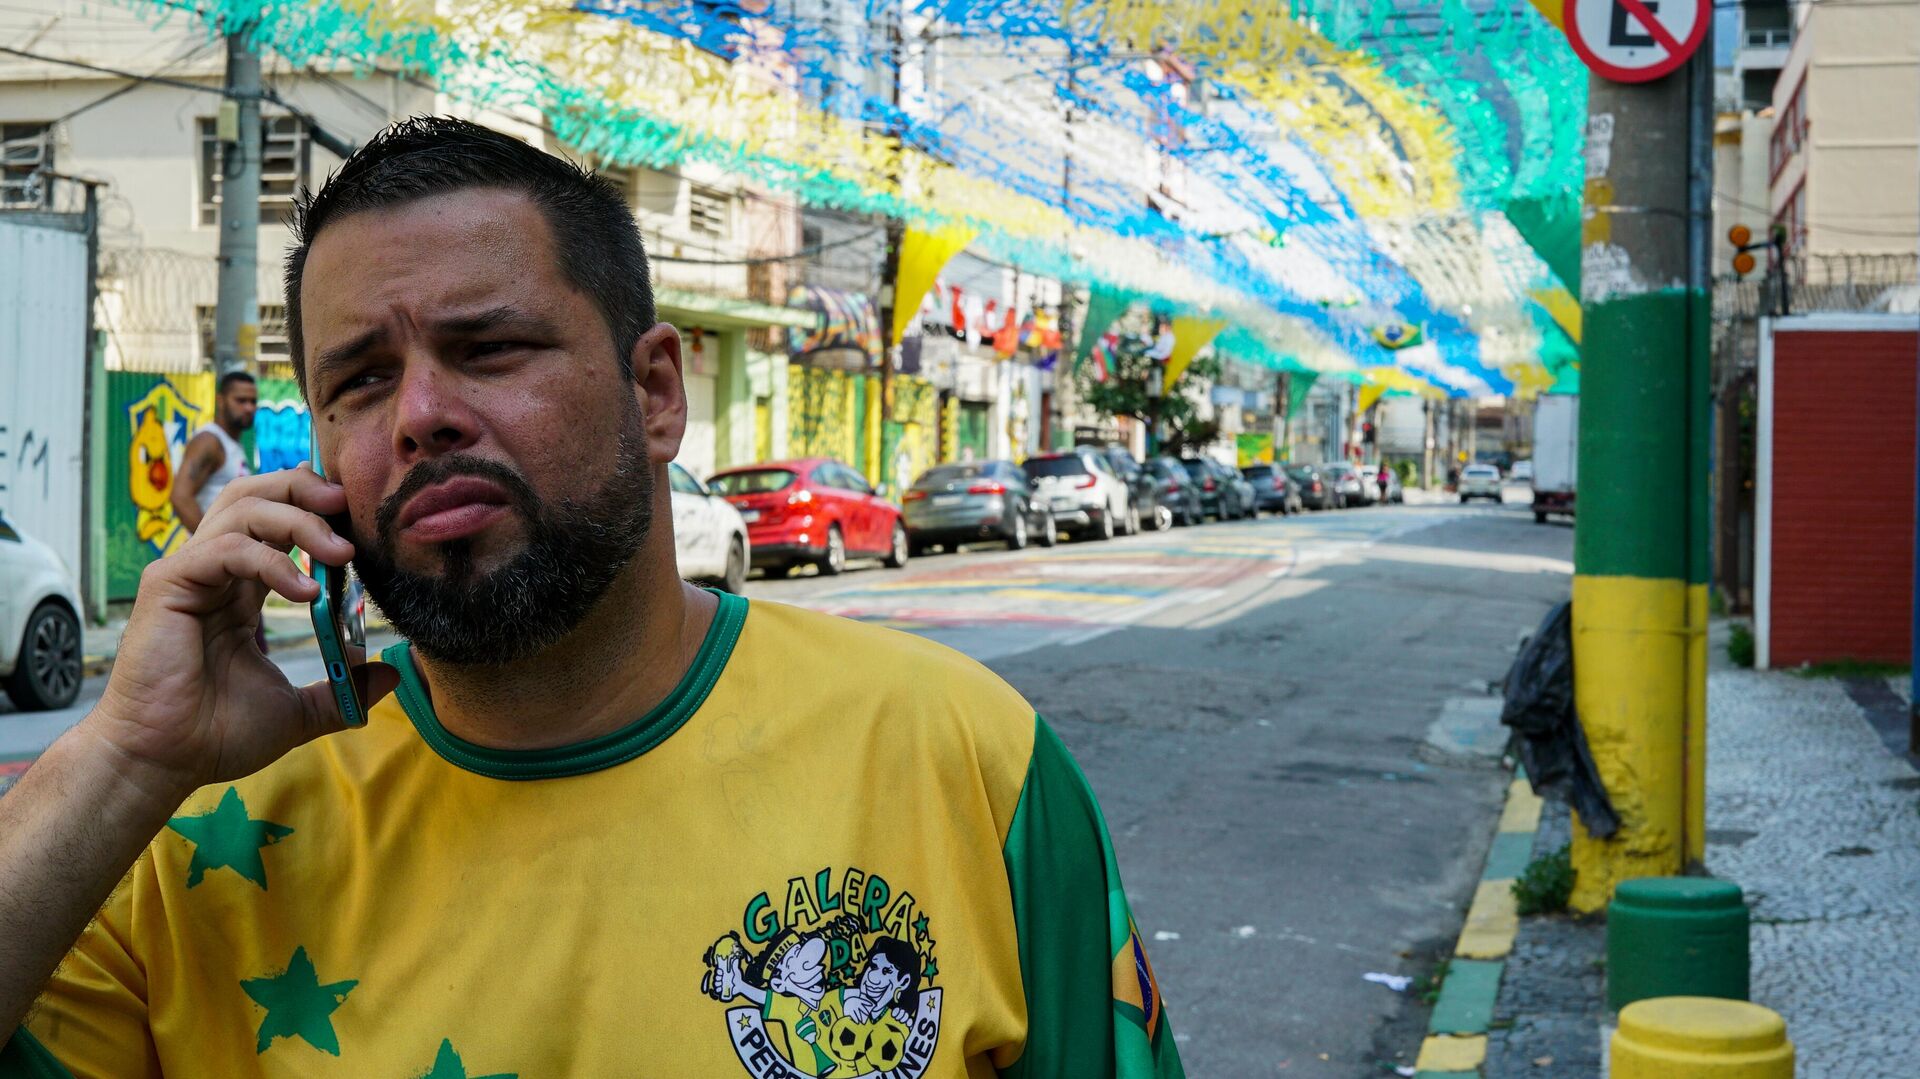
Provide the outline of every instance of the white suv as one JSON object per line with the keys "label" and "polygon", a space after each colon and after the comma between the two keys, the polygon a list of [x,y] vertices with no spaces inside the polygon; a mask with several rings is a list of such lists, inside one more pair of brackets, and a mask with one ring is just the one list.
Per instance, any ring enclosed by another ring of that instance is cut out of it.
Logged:
{"label": "white suv", "polygon": [[1059,527],[1080,539],[1109,539],[1117,533],[1128,536],[1140,531],[1140,518],[1129,484],[1115,473],[1104,452],[1096,447],[1083,446],[1067,451],[1039,454],[1029,458],[1021,465],[1034,487],[1034,501],[1049,506]]}
{"label": "white suv", "polygon": [[0,511],[0,684],[21,711],[60,709],[71,705],[80,691],[83,671],[80,601],[72,576],[52,548],[20,532]]}

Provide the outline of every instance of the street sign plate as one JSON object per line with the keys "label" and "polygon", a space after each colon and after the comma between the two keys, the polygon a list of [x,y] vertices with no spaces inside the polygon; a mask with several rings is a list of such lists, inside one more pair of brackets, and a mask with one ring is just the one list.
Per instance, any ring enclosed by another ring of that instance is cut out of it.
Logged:
{"label": "street sign plate", "polygon": [[1704,40],[1712,15],[1712,0],[1564,0],[1564,27],[1574,51],[1595,73],[1617,82],[1646,82],[1662,77],[1683,65]]}

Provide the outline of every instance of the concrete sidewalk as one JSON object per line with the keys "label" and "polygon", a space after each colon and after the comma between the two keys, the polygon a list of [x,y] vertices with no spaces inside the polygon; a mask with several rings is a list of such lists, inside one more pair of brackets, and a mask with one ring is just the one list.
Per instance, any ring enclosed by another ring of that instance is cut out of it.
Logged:
{"label": "concrete sidewalk", "polygon": [[[1733,668],[1716,645],[1709,680],[1708,828],[1707,867],[1715,876],[1741,884],[1752,910],[1752,1000],[1782,1013],[1799,1056],[1798,1076],[1875,1079],[1908,1072],[1920,1055],[1920,1004],[1913,1003],[1907,974],[1920,937],[1920,773],[1904,750],[1905,680],[1820,678]],[[1604,1007],[1604,923],[1602,919],[1525,918],[1501,987],[1484,1070],[1487,1079],[1545,1075],[1589,1077],[1604,1074],[1604,1042],[1612,1022]],[[1565,808],[1548,807],[1534,853],[1547,853],[1566,841]]]}

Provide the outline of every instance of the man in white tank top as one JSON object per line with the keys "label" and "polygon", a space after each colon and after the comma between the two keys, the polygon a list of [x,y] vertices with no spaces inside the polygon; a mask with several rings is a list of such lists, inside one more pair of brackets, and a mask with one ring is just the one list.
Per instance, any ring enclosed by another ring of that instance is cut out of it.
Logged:
{"label": "man in white tank top", "polygon": [[259,395],[254,377],[241,370],[223,375],[218,386],[215,421],[204,426],[186,445],[171,492],[171,502],[176,514],[190,532],[197,531],[205,514],[226,484],[253,471],[238,438],[253,425]]}

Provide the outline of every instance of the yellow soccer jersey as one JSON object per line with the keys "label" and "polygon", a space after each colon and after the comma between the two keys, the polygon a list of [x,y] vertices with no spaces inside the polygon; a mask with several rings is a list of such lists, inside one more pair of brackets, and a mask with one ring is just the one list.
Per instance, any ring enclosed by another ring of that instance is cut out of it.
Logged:
{"label": "yellow soccer jersey", "polygon": [[473,746],[442,729],[404,643],[384,657],[402,672],[401,690],[372,710],[369,725],[302,747],[253,777],[197,791],[157,837],[83,936],[0,1059],[0,1076],[627,1077],[1179,1076],[1179,1061],[1094,798],[1064,748],[1015,691],[973,661],[923,639],[772,603],[722,596],[711,631],[680,685],[652,711],[619,731],[567,748],[523,753]]}

